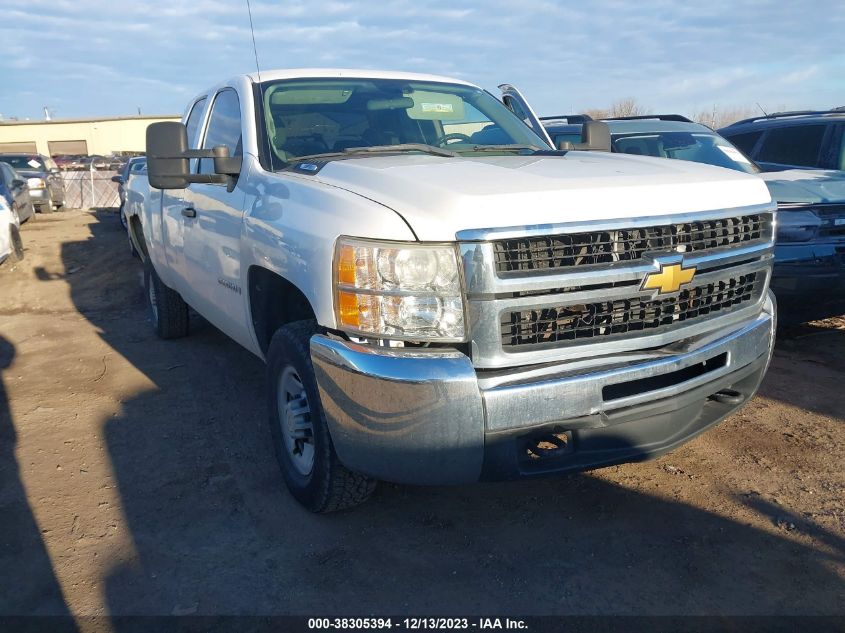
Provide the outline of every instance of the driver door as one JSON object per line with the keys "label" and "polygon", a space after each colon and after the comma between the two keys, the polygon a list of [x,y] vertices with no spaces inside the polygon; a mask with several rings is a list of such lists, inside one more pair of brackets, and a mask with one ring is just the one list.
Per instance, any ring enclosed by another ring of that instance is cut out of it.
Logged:
{"label": "driver door", "polygon": [[[185,191],[186,209],[184,251],[186,271],[194,302],[193,307],[217,327],[237,341],[247,345],[252,344],[247,330],[246,293],[243,284],[241,265],[241,240],[246,197],[243,189],[237,185],[230,191],[226,184],[191,183]],[[228,87],[217,92],[211,103],[207,123],[200,148],[210,149],[216,146],[226,146],[231,156],[242,156],[242,117],[238,92]],[[213,159],[199,159],[197,171],[201,174],[214,174]]]}
{"label": "driver door", "polygon": [[540,137],[547,142],[551,148],[556,148],[548,133],[538,117],[519,90],[509,84],[501,84],[499,87],[502,92],[502,103],[509,109]]}

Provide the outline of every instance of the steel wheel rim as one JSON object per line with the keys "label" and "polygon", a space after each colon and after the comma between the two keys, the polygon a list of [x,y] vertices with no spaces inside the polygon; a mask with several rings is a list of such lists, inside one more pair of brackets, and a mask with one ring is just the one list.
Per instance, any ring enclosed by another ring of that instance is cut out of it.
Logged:
{"label": "steel wheel rim", "polygon": [[279,379],[277,393],[277,403],[280,428],[284,450],[292,465],[299,474],[307,477],[312,471],[315,457],[313,430],[311,419],[311,411],[306,391],[301,379],[295,369],[291,366],[286,366]]}

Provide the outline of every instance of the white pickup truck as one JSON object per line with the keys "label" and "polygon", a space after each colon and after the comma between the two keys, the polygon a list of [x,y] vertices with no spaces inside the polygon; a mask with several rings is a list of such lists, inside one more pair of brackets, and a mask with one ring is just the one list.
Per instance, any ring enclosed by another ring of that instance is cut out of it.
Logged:
{"label": "white pickup truck", "polygon": [[[643,459],[675,448],[733,412],[755,393],[771,358],[776,314],[769,289],[775,209],[765,184],[753,175],[687,162],[553,148],[492,95],[467,82],[435,76],[368,71],[302,69],[238,76],[198,95],[186,108],[184,123],[154,123],[147,132],[149,181],[154,190],[130,228],[145,261],[145,276],[155,330],[165,339],[188,334],[189,306],[267,363],[270,428],[284,479],[294,496],[312,511],[331,511],[362,502],[379,479],[412,484],[442,484],[551,475]],[[589,129],[584,147],[601,146],[601,123]]]}

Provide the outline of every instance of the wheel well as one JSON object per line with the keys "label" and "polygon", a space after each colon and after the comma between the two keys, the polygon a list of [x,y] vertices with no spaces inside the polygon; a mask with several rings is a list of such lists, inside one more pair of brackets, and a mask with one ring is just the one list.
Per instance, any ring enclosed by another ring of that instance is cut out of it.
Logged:
{"label": "wheel well", "polygon": [[143,229],[140,218],[136,215],[134,215],[129,217],[130,238],[133,242],[137,251],[141,254],[143,260],[146,261],[148,259],[149,255],[146,243],[144,238]]}
{"label": "wheel well", "polygon": [[253,325],[257,341],[262,351],[266,353],[273,335],[280,326],[296,321],[315,318],[314,312],[307,298],[294,284],[273,272],[254,265],[249,271],[248,280],[249,299]]}

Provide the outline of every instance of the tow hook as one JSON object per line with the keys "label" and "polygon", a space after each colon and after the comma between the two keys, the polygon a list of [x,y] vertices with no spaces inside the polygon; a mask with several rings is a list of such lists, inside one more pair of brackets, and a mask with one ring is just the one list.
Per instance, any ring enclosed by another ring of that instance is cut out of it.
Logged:
{"label": "tow hook", "polygon": [[743,394],[735,390],[729,389],[723,389],[710,396],[710,399],[723,404],[732,405],[738,405],[742,403],[745,398]]}
{"label": "tow hook", "polygon": [[537,460],[555,458],[573,451],[571,432],[562,432],[560,433],[550,433],[532,438],[528,441],[526,448],[526,452],[529,458]]}

